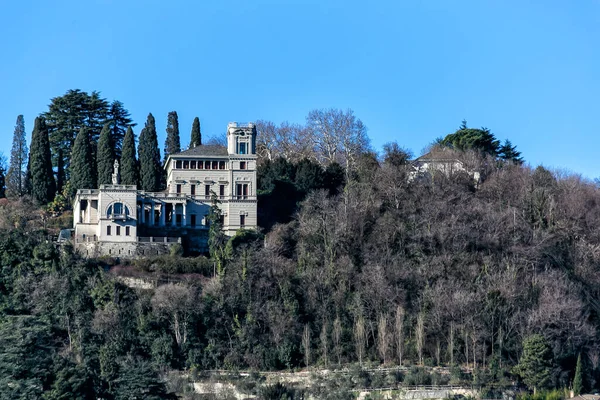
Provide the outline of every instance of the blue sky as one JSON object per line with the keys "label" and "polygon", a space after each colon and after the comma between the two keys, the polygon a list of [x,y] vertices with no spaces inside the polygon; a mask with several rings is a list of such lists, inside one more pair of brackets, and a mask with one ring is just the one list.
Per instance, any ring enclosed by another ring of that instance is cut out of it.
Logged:
{"label": "blue sky", "polygon": [[23,113],[30,134],[35,116],[46,110],[51,98],[65,93],[68,89],[97,90],[110,100],[120,99],[140,126],[151,111],[156,118],[162,147],[168,111],[178,111],[183,144],[188,142],[193,117],[200,116],[203,135],[224,134],[227,121],[273,120],[303,123],[308,111],[315,108],[350,108],[367,125],[374,149],[379,150],[384,142],[395,140],[418,155],[429,142],[455,130],[464,118],[470,127],[488,126],[500,139],[510,138],[530,164],[566,169],[591,178],[600,177],[600,45],[600,1],[503,0],[359,1],[320,0],[316,1],[176,1],[151,0],[23,1],[0,4],[0,150],[8,158],[16,116]]}

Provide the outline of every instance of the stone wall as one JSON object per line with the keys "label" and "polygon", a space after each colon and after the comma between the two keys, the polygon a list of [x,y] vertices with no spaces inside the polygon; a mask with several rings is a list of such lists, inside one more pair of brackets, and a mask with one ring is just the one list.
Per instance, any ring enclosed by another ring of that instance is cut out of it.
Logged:
{"label": "stone wall", "polygon": [[169,254],[171,246],[178,244],[177,242],[171,242],[167,243],[161,242],[125,242],[121,243],[115,242],[87,242],[85,243],[77,243],[75,249],[83,256],[87,258],[94,258],[104,256],[127,259],[132,259],[140,257]]}

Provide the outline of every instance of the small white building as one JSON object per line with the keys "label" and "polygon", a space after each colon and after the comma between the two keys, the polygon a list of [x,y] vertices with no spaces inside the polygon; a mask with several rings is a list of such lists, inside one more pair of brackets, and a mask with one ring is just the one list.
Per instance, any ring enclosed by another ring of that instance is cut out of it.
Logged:
{"label": "small white building", "polygon": [[77,249],[84,255],[91,257],[104,255],[127,258],[139,256],[166,253],[174,243],[182,243],[191,251],[206,251],[208,232],[207,215],[215,194],[223,217],[223,230],[230,237],[240,228],[257,229],[256,164],[256,126],[251,123],[246,124],[230,123],[227,128],[227,147],[215,145],[202,145],[168,156],[164,166],[167,177],[167,189],[162,192],[147,192],[139,190],[134,186],[117,184],[116,171],[111,185],[101,185],[99,189],[78,189],[74,205],[74,242]]}

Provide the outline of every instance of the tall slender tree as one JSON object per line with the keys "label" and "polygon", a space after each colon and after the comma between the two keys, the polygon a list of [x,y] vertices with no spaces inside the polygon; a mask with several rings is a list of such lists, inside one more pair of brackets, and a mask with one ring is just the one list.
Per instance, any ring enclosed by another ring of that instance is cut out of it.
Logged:
{"label": "tall slender tree", "polygon": [[177,153],[181,151],[180,138],[179,129],[178,116],[176,111],[171,111],[168,115],[167,127],[166,130],[167,136],[165,141],[164,156],[165,162],[169,155]]}
{"label": "tall slender tree", "polygon": [[48,130],[44,117],[36,117],[32,137],[30,157],[31,192],[34,199],[41,204],[46,204],[53,200],[56,192],[56,185],[53,174]]}
{"label": "tall slender tree", "polygon": [[135,139],[132,127],[129,126],[123,140],[123,144],[120,163],[121,173],[121,183],[125,185],[139,185],[139,176],[138,165],[136,157],[135,143]]}
{"label": "tall slender tree", "polygon": [[0,154],[0,198],[2,198],[6,197],[6,168],[4,155]]}
{"label": "tall slender tree", "polygon": [[112,140],[114,147],[116,156],[120,158],[122,149],[124,137],[128,128],[136,125],[130,117],[129,111],[124,107],[123,103],[115,99],[110,105],[107,116],[107,121],[110,125]]}
{"label": "tall slender tree", "polygon": [[115,148],[111,136],[111,129],[108,123],[104,125],[98,143],[97,161],[98,181],[98,185],[105,184],[110,184],[112,181],[113,168],[115,159]]}
{"label": "tall slender tree", "polygon": [[150,113],[147,118],[145,126],[141,131],[138,146],[138,152],[140,167],[140,185],[142,190],[149,191],[159,191],[161,187],[161,179],[162,169],[160,161],[160,151],[158,147],[158,142],[154,116]]}
{"label": "tall slender tree", "polygon": [[198,117],[195,117],[193,123],[191,133],[191,139],[190,143],[189,148],[192,148],[197,146],[202,145],[202,141],[200,124],[199,119]]}
{"label": "tall slender tree", "polygon": [[57,161],[56,183],[57,189],[57,193],[62,193],[63,191],[64,186],[66,182],[65,169],[64,162],[63,151],[64,150],[60,149],[58,150]]}
{"label": "tall slender tree", "polygon": [[76,190],[81,189],[89,189],[97,187],[94,178],[92,163],[93,164],[92,152],[90,144],[89,134],[87,128],[82,127],[76,138],[71,156],[71,175],[70,179],[71,195],[75,194]]}
{"label": "tall slender tree", "polygon": [[12,146],[8,171],[6,178],[6,187],[9,196],[15,197],[19,197],[25,194],[25,185],[24,185],[26,170],[28,159],[28,151],[26,139],[26,135],[23,115],[18,115],[13,136]]}

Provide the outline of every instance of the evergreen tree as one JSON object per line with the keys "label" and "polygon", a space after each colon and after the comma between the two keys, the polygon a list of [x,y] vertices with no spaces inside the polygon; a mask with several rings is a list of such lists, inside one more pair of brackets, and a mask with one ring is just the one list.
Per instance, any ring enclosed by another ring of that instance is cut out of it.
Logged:
{"label": "evergreen tree", "polygon": [[123,140],[123,144],[120,163],[121,173],[121,183],[125,185],[139,185],[139,176],[138,165],[136,157],[135,143],[135,139],[132,127],[129,126]]}
{"label": "evergreen tree", "polygon": [[197,146],[202,145],[202,141],[200,125],[199,118],[195,117],[193,122],[191,134],[191,139],[190,143],[189,148],[192,148]]}
{"label": "evergreen tree", "polygon": [[534,394],[539,389],[548,387],[552,383],[553,354],[545,338],[542,335],[536,334],[528,337],[523,341],[523,354],[518,364],[515,368],[515,372],[521,377],[526,385],[534,390]]}
{"label": "evergreen tree", "polygon": [[223,215],[219,206],[220,202],[215,192],[211,192],[211,206],[207,217],[209,224],[209,228],[208,243],[210,255],[213,260],[215,260],[217,272],[218,276],[223,276],[225,272],[225,263],[227,238],[223,231]]}
{"label": "evergreen tree", "polygon": [[37,117],[35,120],[30,153],[30,158],[31,192],[34,199],[41,204],[46,204],[53,200],[56,192],[56,185],[53,174],[48,131],[45,121],[43,117]]}
{"label": "evergreen tree", "polygon": [[168,119],[166,131],[167,135],[165,142],[164,155],[164,160],[166,161],[169,155],[178,153],[181,151],[178,118],[177,111],[171,111],[168,115]]}
{"label": "evergreen tree", "polygon": [[26,140],[26,135],[23,115],[18,115],[13,136],[13,137],[9,168],[6,177],[6,185],[9,196],[18,197],[22,196],[25,192],[24,181],[25,181],[26,167],[28,160],[28,150]]}
{"label": "evergreen tree", "polygon": [[58,149],[59,153],[57,157],[57,163],[58,161],[57,168],[56,179],[57,193],[62,193],[66,180],[65,174],[64,159],[63,154],[62,156],[63,149]]}
{"label": "evergreen tree", "polygon": [[446,136],[441,142],[441,144],[460,150],[466,150],[471,149],[480,151],[496,157],[499,155],[500,142],[495,137],[487,128],[476,129],[468,128],[465,120],[463,120],[461,125],[457,131]]}
{"label": "evergreen tree", "polygon": [[96,149],[96,144],[102,127],[108,116],[108,102],[100,97],[100,93],[95,91],[90,94],[77,89],[68,91],[63,95],[52,99],[47,111],[43,115],[47,123],[50,136],[50,141],[53,157],[53,166],[58,168],[58,155],[62,155],[66,178],[70,177],[70,155],[77,135],[82,127],[89,128],[88,134],[92,142],[92,153],[95,157]]}
{"label": "evergreen tree", "polygon": [[138,146],[138,152],[140,168],[140,185],[142,190],[153,192],[153,191],[160,191],[162,170],[160,160],[160,152],[158,146],[158,142],[155,124],[155,120],[151,112],[148,116],[146,123],[140,134]]}
{"label": "evergreen tree", "polygon": [[579,396],[582,393],[583,389],[583,374],[582,367],[581,354],[579,354],[577,359],[576,368],[575,374],[573,382],[573,391],[575,396]]}
{"label": "evergreen tree", "polygon": [[124,137],[128,128],[136,125],[130,117],[130,113],[124,106],[122,102],[115,100],[110,105],[107,116],[107,121],[110,125],[112,144],[113,142],[116,156],[120,158],[122,149]]}
{"label": "evergreen tree", "polygon": [[96,187],[96,183],[94,180],[94,175],[92,169],[93,162],[89,136],[87,128],[82,128],[76,138],[73,148],[71,158],[71,174],[70,181],[71,191],[70,195],[73,196],[78,189],[91,189]]}
{"label": "evergreen tree", "polygon": [[97,164],[98,178],[98,185],[105,184],[110,184],[112,181],[112,176],[114,168],[115,150],[111,137],[111,131],[110,126],[107,122],[103,128],[98,143]]}
{"label": "evergreen tree", "polygon": [[511,142],[507,138],[503,145],[499,149],[499,157],[503,160],[507,161],[512,162],[519,165],[523,163],[523,159],[520,152],[516,150],[516,146],[513,146]]}
{"label": "evergreen tree", "polygon": [[2,198],[6,197],[6,169],[5,165],[4,158],[3,156],[0,156],[0,198]]}

